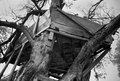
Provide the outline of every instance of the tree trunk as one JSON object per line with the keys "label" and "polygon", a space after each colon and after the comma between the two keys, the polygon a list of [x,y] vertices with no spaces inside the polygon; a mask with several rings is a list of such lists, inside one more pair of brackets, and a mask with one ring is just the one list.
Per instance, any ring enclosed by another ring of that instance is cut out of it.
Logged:
{"label": "tree trunk", "polygon": [[47,69],[48,69],[47,66],[49,62],[50,58],[51,51],[53,46],[53,40],[50,40],[49,38],[50,34],[51,33],[46,31],[39,37],[41,38],[37,38],[34,44],[34,47],[33,47],[31,56],[29,61],[25,66],[22,73],[20,74],[17,80],[18,81],[33,81],[33,79],[37,79],[39,75],[43,75],[47,76],[47,72],[48,74]]}

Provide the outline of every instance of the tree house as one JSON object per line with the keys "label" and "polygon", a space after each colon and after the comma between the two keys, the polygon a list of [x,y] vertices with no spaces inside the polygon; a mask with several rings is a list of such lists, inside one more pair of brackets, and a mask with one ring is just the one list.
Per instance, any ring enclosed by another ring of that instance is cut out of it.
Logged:
{"label": "tree house", "polygon": [[[51,11],[51,14],[47,14],[50,12],[48,11],[46,11],[46,12],[41,18],[37,20],[37,22],[30,27],[31,33],[32,31],[35,36],[35,38],[39,38],[42,33],[42,32],[47,31],[52,32],[49,37],[50,41],[52,39],[54,39],[54,43],[53,48],[51,52],[50,58],[51,58],[50,62],[48,68],[49,66],[49,75],[59,79],[65,73],[66,73],[69,68],[80,51],[82,46],[94,36],[94,34],[103,28],[105,27],[97,23],[91,21],[86,18],[84,18],[74,15],[67,13],[59,9],[54,9],[54,7]],[[20,59],[18,65],[22,65],[26,63],[30,58],[30,56],[32,48],[24,35],[21,35],[18,41],[15,41],[18,43],[11,49],[7,50],[7,54],[5,56],[2,60],[2,62],[7,62],[7,61],[13,52],[13,48],[14,49],[14,53],[11,61],[10,61],[13,65],[19,52],[22,44],[26,42],[25,46]],[[97,51],[102,49],[103,50],[108,46],[110,46],[113,40],[112,36],[111,38],[110,36],[100,47]],[[45,22],[42,21],[44,21],[45,19]],[[11,47],[10,45],[9,47]],[[43,20],[42,19],[43,17]]]}

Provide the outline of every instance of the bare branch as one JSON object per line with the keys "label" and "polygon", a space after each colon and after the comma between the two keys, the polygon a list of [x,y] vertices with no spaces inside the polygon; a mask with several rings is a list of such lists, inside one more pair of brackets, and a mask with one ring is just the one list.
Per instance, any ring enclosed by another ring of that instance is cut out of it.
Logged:
{"label": "bare branch", "polygon": [[88,19],[92,19],[95,15],[95,11],[100,4],[103,0],[100,0],[100,1],[93,5],[92,6],[89,10],[88,13]]}
{"label": "bare branch", "polygon": [[113,17],[108,13],[110,12],[108,12],[103,9],[103,11],[107,14],[108,18],[110,18],[111,21],[114,17]]}
{"label": "bare branch", "polygon": [[25,20],[24,18],[23,23],[28,19],[30,15],[36,15],[40,14],[40,16],[44,14],[46,11],[47,10],[40,10],[42,11],[36,10],[34,10],[32,11],[26,14],[28,15],[25,16]]}
{"label": "bare branch", "polygon": [[43,1],[42,4],[42,6],[40,8],[37,3],[39,3],[37,1],[33,0],[31,0],[35,5],[40,12],[41,10],[41,9],[44,5],[47,0],[40,0]]}
{"label": "bare branch", "polygon": [[41,7],[40,6],[40,10],[45,4],[45,2],[48,0],[44,0]]}
{"label": "bare branch", "polygon": [[0,21],[0,26],[4,26],[9,27],[20,30],[21,31],[25,34],[29,41],[32,46],[34,42],[32,33],[30,33],[29,29],[25,26],[21,24],[18,25],[14,22]]}
{"label": "bare branch", "polygon": [[31,0],[35,5],[40,12],[41,10],[35,0]]}

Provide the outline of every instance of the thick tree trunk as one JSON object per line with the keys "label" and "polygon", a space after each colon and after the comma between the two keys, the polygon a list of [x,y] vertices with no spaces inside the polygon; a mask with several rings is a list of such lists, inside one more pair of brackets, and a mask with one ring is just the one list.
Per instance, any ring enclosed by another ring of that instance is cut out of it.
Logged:
{"label": "thick tree trunk", "polygon": [[46,31],[41,35],[41,37],[35,40],[37,41],[34,43],[34,47],[33,47],[31,56],[29,61],[25,66],[23,72],[19,76],[17,80],[18,81],[33,81],[33,79],[37,79],[39,75],[45,75],[47,76],[48,71],[47,73],[47,68],[48,70],[47,66],[50,59],[50,55],[53,45],[53,40],[51,40],[49,39],[50,33]]}

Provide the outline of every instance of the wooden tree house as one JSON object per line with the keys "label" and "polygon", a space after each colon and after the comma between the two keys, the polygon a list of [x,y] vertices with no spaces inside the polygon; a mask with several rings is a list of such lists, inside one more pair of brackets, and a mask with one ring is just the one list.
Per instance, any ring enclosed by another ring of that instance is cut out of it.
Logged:
{"label": "wooden tree house", "polygon": [[[60,79],[67,71],[71,65],[81,49],[82,46],[93,37],[95,33],[101,30],[101,29],[105,27],[101,25],[91,21],[86,18],[78,17],[80,16],[70,14],[63,11],[59,9],[55,8],[54,7],[51,11],[50,17],[48,17],[47,22],[42,24],[40,24],[40,21],[42,21],[42,18],[38,19],[37,23],[31,26],[30,28],[34,35],[35,35],[35,39],[39,38],[40,37],[42,33],[46,31],[51,32],[49,35],[49,41],[53,40],[54,38],[54,42],[51,53],[50,58],[51,59],[48,66],[49,70],[48,74],[51,76],[56,77],[54,78]],[[13,47],[12,48],[10,43],[9,49],[8,49],[6,54],[4,58],[3,56],[1,63],[3,62],[7,62],[10,57],[12,53],[13,53],[12,61],[11,59],[10,63],[13,64],[14,64],[20,50],[22,44],[26,42],[25,46],[19,61],[17,65],[24,65],[30,58],[31,50],[32,48],[24,35],[21,35],[18,40],[16,45]],[[99,53],[102,49],[102,51],[107,49],[106,48],[110,46],[114,38],[110,37],[98,48],[95,53]],[[48,10],[46,13],[49,12]],[[14,54],[13,51],[13,50],[14,48]],[[10,49],[11,47],[12,49]]]}

